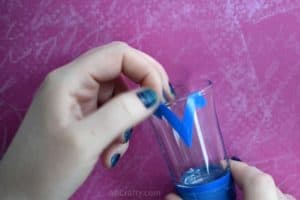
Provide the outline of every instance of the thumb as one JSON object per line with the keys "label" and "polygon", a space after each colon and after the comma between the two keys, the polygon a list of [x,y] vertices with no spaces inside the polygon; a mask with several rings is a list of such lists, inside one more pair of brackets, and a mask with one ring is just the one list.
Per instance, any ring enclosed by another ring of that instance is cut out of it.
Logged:
{"label": "thumb", "polygon": [[140,88],[140,89],[123,93],[113,98],[105,104],[101,106],[101,108],[94,113],[84,119],[79,123],[76,131],[79,132],[82,137],[80,143],[84,142],[87,145],[93,145],[100,154],[115,138],[119,137],[119,134],[123,132],[129,128],[134,126],[152,114],[158,106],[159,100],[158,96],[154,90],[147,88]]}
{"label": "thumb", "polygon": [[244,199],[247,200],[272,200],[277,199],[277,189],[275,183],[274,185],[274,181],[270,175],[264,173],[258,169],[254,167],[250,166],[245,163],[237,161],[230,161],[230,165],[232,173],[234,179],[236,184],[242,189],[244,195]]}

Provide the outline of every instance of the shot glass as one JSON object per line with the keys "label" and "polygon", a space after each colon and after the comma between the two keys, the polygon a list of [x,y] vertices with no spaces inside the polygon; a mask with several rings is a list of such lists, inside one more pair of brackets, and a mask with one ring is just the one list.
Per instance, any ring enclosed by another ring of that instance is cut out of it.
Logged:
{"label": "shot glass", "polygon": [[233,200],[236,198],[233,180],[230,171],[230,167],[216,113],[213,95],[213,85],[211,81],[207,80],[187,80],[184,84],[175,86],[176,96],[176,100],[161,104],[155,114],[150,119],[156,136],[160,145],[162,154],[165,159],[177,193],[185,200]]}

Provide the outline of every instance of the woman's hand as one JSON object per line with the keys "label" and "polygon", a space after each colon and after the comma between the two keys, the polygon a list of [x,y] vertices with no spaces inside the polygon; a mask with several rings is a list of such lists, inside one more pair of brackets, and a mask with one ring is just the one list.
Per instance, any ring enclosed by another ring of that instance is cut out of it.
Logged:
{"label": "woman's hand", "polygon": [[[115,42],[108,45],[91,50],[70,63],[50,73],[39,89],[27,114],[6,154],[0,164],[0,199],[22,199],[53,200],[68,199],[85,180],[98,160],[99,156],[102,152],[105,166],[112,167],[127,149],[128,145],[127,141],[130,133],[129,129],[137,124],[153,113],[159,102],[164,98],[173,98],[172,92],[170,88],[167,75],[161,65],[149,56],[121,42]],[[142,88],[132,91],[127,91],[127,86],[120,76],[123,75],[142,86]]]}
{"label": "woman's hand", "polygon": [[[270,175],[264,173],[258,169],[254,167],[250,166],[245,163],[237,161],[230,161],[231,167],[231,171],[235,182],[242,191],[244,200],[297,200],[291,196],[287,194],[283,194],[276,186],[273,179]],[[166,198],[166,200],[181,200],[181,198],[174,194],[169,194]]]}

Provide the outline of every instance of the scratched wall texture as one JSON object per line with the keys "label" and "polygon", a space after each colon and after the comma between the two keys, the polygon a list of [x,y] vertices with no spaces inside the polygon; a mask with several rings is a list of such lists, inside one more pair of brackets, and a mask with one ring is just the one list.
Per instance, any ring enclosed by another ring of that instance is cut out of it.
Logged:
{"label": "scratched wall texture", "polygon": [[[217,108],[226,146],[230,155],[235,155],[273,175],[282,190],[300,198],[300,181],[299,176],[300,158],[300,83],[300,0],[238,0],[168,1],[150,0],[146,1],[136,0],[119,1],[77,0],[64,1],[58,0],[0,0],[0,6],[0,158],[2,157],[17,129],[36,89],[47,72],[64,64],[88,49],[115,40],[122,40],[152,55],[164,65],[172,80],[183,82],[189,76],[208,78],[215,82],[215,92]],[[167,169],[149,125],[145,124],[136,129],[128,152],[114,170],[107,170],[98,164],[90,177],[72,198],[73,200],[118,199],[160,199],[172,189]]]}

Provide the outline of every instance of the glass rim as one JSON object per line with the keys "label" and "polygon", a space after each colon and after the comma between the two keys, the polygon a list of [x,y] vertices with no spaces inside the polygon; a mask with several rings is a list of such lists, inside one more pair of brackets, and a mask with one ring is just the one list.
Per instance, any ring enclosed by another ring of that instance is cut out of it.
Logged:
{"label": "glass rim", "polygon": [[[194,79],[189,82],[194,83],[201,85],[199,87],[199,89],[193,91],[189,91],[189,93],[185,94],[178,98],[179,97],[175,97],[175,100],[174,100],[169,101],[162,103],[167,106],[172,106],[176,104],[186,100],[189,94],[190,93],[198,91],[204,96],[207,95],[207,90],[213,87],[213,82],[211,80],[207,79]],[[173,85],[176,91],[176,88],[184,88],[184,84],[176,84],[176,83]]]}

